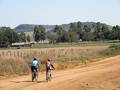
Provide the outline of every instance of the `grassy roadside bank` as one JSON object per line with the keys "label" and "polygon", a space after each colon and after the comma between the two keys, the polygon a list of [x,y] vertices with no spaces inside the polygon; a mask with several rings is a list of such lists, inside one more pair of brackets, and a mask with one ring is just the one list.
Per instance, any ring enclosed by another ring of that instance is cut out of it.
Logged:
{"label": "grassy roadside bank", "polygon": [[[114,56],[120,54],[120,49],[119,45],[115,45],[117,44],[113,45],[109,46],[111,47],[105,46],[92,46],[80,47],[76,47],[58,48],[53,48],[35,49],[30,49],[14,50],[10,50],[0,51],[0,76],[5,76],[18,75],[22,75],[29,74],[30,72],[30,67],[31,59],[34,57],[38,58],[41,61],[43,61],[47,59],[48,57],[53,59],[53,62],[55,66],[56,70],[61,70],[69,68],[74,68],[74,67],[79,65],[82,64],[96,60],[99,60],[97,59],[102,58]],[[40,69],[41,71],[45,70],[43,65],[42,64]],[[117,53],[116,51],[117,49]]]}

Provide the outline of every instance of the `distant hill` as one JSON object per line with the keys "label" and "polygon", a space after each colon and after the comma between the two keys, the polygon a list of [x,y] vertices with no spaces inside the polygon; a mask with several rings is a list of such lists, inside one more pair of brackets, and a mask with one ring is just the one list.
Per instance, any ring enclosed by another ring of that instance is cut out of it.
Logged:
{"label": "distant hill", "polygon": [[[34,31],[34,27],[37,25],[31,24],[22,24],[16,27],[15,28],[16,31],[19,32],[33,32]],[[48,31],[52,30],[55,26],[56,25],[41,25],[46,29],[44,30]]]}
{"label": "distant hill", "polygon": [[[34,30],[35,25],[33,24],[22,24],[16,27],[15,28],[16,31],[19,32],[33,32]],[[55,25],[42,25],[45,29],[46,31],[50,31],[54,29]],[[58,25],[61,26],[64,30],[68,31],[70,26],[70,24],[61,24],[63,25]],[[91,28],[94,23],[95,25],[95,22],[82,22],[83,25],[86,25]],[[112,29],[112,26],[108,25],[110,29],[111,27]],[[77,23],[75,22],[74,22],[75,24]]]}

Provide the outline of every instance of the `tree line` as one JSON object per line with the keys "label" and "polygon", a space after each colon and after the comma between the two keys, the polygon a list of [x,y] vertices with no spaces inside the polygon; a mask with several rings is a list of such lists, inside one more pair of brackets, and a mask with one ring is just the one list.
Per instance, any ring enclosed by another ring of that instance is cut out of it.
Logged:
{"label": "tree line", "polygon": [[[105,24],[103,24],[99,22],[92,24],[91,28],[89,25],[83,25],[83,23],[79,22],[75,23],[70,23],[69,26],[69,30],[64,30],[61,26],[57,25],[50,31],[46,32],[45,28],[41,25],[36,25],[34,28],[33,36],[35,41],[37,42],[42,41],[47,39],[48,40],[52,43],[66,42],[70,42],[87,41],[91,41],[108,40],[120,40],[120,26],[117,25],[112,27],[113,28],[109,28],[109,26]],[[14,29],[12,29],[9,27],[1,27],[0,30],[0,45],[2,45],[7,46],[13,44],[11,43],[20,42],[30,42],[31,40],[30,41],[30,36],[25,34],[24,32],[17,33]]]}
{"label": "tree line", "polygon": [[9,27],[1,27],[0,30],[0,47],[7,47],[11,45],[12,43],[19,42],[23,42],[30,41],[30,36],[28,35],[27,37],[26,34],[24,32],[18,33],[13,29],[12,29]]}
{"label": "tree line", "polygon": [[52,42],[71,42],[86,41],[93,41],[108,40],[120,40],[120,26],[116,25],[117,26],[114,26],[110,29],[108,25],[100,23],[101,22],[94,23],[91,27],[87,25],[84,25],[80,22],[76,22],[78,23],[70,23],[70,26],[68,31],[65,30],[61,27],[57,25],[55,27],[53,31],[53,33],[49,33],[48,35],[48,39]]}

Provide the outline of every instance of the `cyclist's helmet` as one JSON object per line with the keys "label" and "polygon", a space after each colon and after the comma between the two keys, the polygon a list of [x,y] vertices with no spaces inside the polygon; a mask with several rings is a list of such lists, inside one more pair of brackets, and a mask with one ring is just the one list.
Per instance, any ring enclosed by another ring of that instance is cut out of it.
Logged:
{"label": "cyclist's helmet", "polygon": [[38,60],[35,58],[34,56],[34,60]]}
{"label": "cyclist's helmet", "polygon": [[49,59],[48,57],[48,61],[51,61],[50,57]]}

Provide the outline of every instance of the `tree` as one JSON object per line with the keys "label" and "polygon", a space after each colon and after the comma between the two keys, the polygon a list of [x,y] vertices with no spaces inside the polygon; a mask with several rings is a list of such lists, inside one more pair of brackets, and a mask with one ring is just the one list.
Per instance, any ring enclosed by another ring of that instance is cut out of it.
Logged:
{"label": "tree", "polygon": [[94,40],[94,36],[92,31],[91,33],[91,28],[86,25],[84,25],[83,30],[84,30],[82,40],[85,41],[93,41]]}
{"label": "tree", "polygon": [[81,22],[77,22],[77,34],[79,35],[79,39],[83,39],[82,38],[83,26]]}
{"label": "tree", "polygon": [[30,34],[29,36],[28,34],[26,38],[29,43],[31,41],[30,36]]}
{"label": "tree", "polygon": [[68,32],[67,32],[63,33],[63,34],[61,38],[61,41],[64,42],[69,42],[70,40],[70,38]]}
{"label": "tree", "polygon": [[18,35],[14,30],[9,27],[2,27],[0,30],[0,35],[1,33],[0,37],[0,41],[1,45],[2,43],[7,45],[11,45],[10,44],[18,41]]}
{"label": "tree", "polygon": [[61,28],[63,27],[61,27],[57,25],[56,25],[53,31],[55,32],[58,37],[57,37],[56,41],[59,42],[66,42],[67,38],[66,40],[65,34],[66,36],[66,31]]}
{"label": "tree", "polygon": [[120,40],[120,26],[116,25],[116,29],[118,33],[117,34],[117,39]]}
{"label": "tree", "polygon": [[78,39],[77,33],[75,32],[68,32],[69,38],[69,42],[76,42]]}
{"label": "tree", "polygon": [[86,25],[85,24],[83,28],[84,32],[90,32],[91,30],[91,28],[90,28]]}
{"label": "tree", "polygon": [[46,35],[48,36],[47,37],[51,44],[52,43],[56,43],[56,41],[58,37],[56,34],[52,33],[53,34],[50,33]]}
{"label": "tree", "polygon": [[103,25],[102,28],[102,36],[103,34],[102,38],[103,40],[106,39],[110,39],[109,35],[110,37],[110,31],[107,25]]}
{"label": "tree", "polygon": [[75,24],[76,23],[70,23],[70,26],[69,31],[72,32],[77,32],[77,28]]}
{"label": "tree", "polygon": [[120,26],[117,25],[113,27],[111,33],[112,38],[110,39],[116,40],[120,40]]}
{"label": "tree", "polygon": [[93,41],[94,40],[94,36],[92,32],[84,32],[83,35],[83,41]]}
{"label": "tree", "polygon": [[24,32],[21,32],[19,35],[19,42],[26,42],[26,36]]}
{"label": "tree", "polygon": [[9,39],[5,36],[4,35],[2,31],[0,31],[0,47],[7,47],[9,44]]}
{"label": "tree", "polygon": [[95,40],[102,40],[103,38],[102,26],[103,25],[99,22],[98,21],[94,27],[94,32]]}
{"label": "tree", "polygon": [[43,26],[39,25],[37,26],[35,26],[34,31],[34,37],[35,41],[38,41],[36,42],[43,40],[47,39],[46,38],[46,34],[45,29]]}

